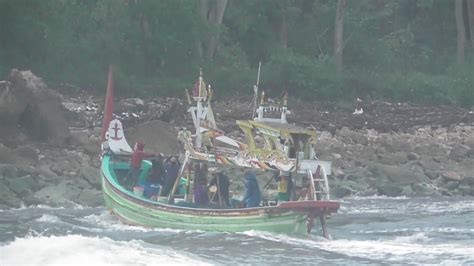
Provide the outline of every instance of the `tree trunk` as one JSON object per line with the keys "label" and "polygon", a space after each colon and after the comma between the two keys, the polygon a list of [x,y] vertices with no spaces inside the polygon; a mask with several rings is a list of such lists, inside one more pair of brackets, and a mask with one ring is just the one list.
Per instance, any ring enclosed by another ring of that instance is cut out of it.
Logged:
{"label": "tree trunk", "polygon": [[455,0],[455,15],[456,19],[457,35],[457,57],[459,65],[464,63],[465,51],[465,43],[466,39],[465,34],[465,29],[463,17],[463,0]]}
{"label": "tree trunk", "polygon": [[468,21],[470,37],[471,45],[474,50],[474,0],[467,0]]}
{"label": "tree trunk", "polygon": [[346,4],[346,0],[338,0],[336,12],[335,24],[334,43],[334,58],[336,67],[339,72],[341,72],[343,68],[343,23],[344,9]]}
{"label": "tree trunk", "polygon": [[150,51],[150,44],[151,34],[149,24],[144,14],[142,12],[140,15],[140,27],[142,38],[142,47],[143,53],[144,67],[146,71],[151,71],[152,65],[152,58],[153,58]]}
{"label": "tree trunk", "polygon": [[279,27],[279,38],[280,44],[283,48],[287,48],[288,46],[288,16],[286,12],[285,10],[285,12],[282,16]]}
{"label": "tree trunk", "polygon": [[[203,20],[207,22],[208,20],[209,4],[209,0],[200,0],[199,5],[199,14]],[[199,60],[202,60],[203,56],[203,52],[204,48],[203,45],[204,39],[203,41],[200,37],[197,41],[196,46],[198,56]]]}
{"label": "tree trunk", "polygon": [[384,36],[386,31],[386,18],[379,15],[380,13],[384,11],[386,5],[385,0],[375,0],[376,10],[378,18],[377,21],[378,27],[378,31],[380,35],[380,36]]}
{"label": "tree trunk", "polygon": [[219,38],[220,32],[220,25],[222,24],[222,20],[224,15],[228,0],[216,0],[215,5],[211,11],[209,15],[209,22],[213,24],[217,31],[216,33],[211,35],[206,55],[208,59],[212,59],[214,56],[217,46]]}

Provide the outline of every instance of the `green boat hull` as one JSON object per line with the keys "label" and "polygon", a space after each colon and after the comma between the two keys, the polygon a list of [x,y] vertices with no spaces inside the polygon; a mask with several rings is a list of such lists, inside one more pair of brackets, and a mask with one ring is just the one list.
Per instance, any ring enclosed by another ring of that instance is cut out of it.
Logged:
{"label": "green boat hull", "polygon": [[[253,230],[286,233],[307,234],[307,213],[280,208],[275,206],[239,209],[208,209],[181,207],[149,200],[136,195],[122,187],[116,180],[114,171],[121,168],[124,169],[127,167],[124,163],[118,163],[112,162],[110,156],[106,155],[102,160],[101,173],[102,187],[105,203],[109,210],[125,223],[150,227],[167,228],[189,230],[219,231],[232,232],[240,232]],[[146,170],[150,167],[149,163],[145,161],[142,167]],[[143,171],[139,178],[143,179],[147,171]]]}

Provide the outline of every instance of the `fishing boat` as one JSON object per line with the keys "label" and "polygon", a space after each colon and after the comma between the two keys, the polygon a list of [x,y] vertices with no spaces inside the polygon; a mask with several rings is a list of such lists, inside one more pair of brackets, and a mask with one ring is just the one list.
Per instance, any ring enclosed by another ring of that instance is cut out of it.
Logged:
{"label": "fishing boat", "polygon": [[[317,160],[314,150],[316,132],[288,123],[285,116],[290,113],[286,105],[286,95],[282,107],[277,107],[265,104],[263,95],[253,119],[236,121],[248,140],[245,143],[227,136],[217,127],[211,105],[212,91],[210,86],[206,87],[201,74],[191,94],[186,90],[187,99],[190,105],[188,110],[193,120],[195,132],[183,129],[178,133],[178,140],[183,144],[184,158],[179,175],[169,195],[147,198],[123,185],[121,181],[129,171],[132,149],[126,140],[122,123],[113,117],[113,95],[112,74],[109,69],[109,74],[103,121],[101,167],[100,175],[105,203],[108,209],[124,223],[149,227],[154,227],[193,230],[238,232],[253,230],[282,233],[309,234],[318,220],[324,237],[329,238],[325,220],[339,209],[339,202],[330,200],[327,174],[331,173],[331,163]],[[197,165],[208,167],[232,168],[258,172],[291,173],[294,181],[305,180],[307,184],[299,191],[299,195],[285,201],[270,201],[257,207],[243,208],[239,205],[222,207],[193,205],[193,189]],[[146,178],[152,166],[150,160],[143,160],[137,182],[142,183]],[[269,118],[265,115],[279,111],[280,118]],[[258,82],[254,88],[255,100],[258,95]]]}

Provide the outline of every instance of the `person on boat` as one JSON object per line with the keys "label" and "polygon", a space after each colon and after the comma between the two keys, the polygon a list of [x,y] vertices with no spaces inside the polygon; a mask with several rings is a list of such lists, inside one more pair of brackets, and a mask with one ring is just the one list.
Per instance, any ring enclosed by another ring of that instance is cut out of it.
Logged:
{"label": "person on boat", "polygon": [[208,189],[213,186],[216,186],[217,189],[214,197],[214,201],[218,202],[220,207],[228,207],[232,205],[230,205],[229,196],[229,188],[230,184],[228,176],[223,173],[222,169],[221,169],[214,168],[209,170],[213,176],[208,186]]}
{"label": "person on boat", "polygon": [[201,143],[207,153],[210,153],[213,147],[212,139],[209,132],[206,132],[201,135],[202,136]]}
{"label": "person on boat", "polygon": [[149,174],[145,182],[144,189],[144,196],[148,198],[157,197],[159,193],[160,188],[163,184],[163,179],[165,171],[164,169],[163,162],[162,154],[158,154],[157,158],[152,160],[152,166],[150,170]]}
{"label": "person on boat", "polygon": [[125,178],[123,182],[126,187],[130,189],[135,185],[138,180],[139,175],[142,162],[143,159],[148,158],[155,157],[156,155],[152,153],[148,153],[144,152],[144,148],[145,144],[141,141],[137,141],[137,143],[135,144],[133,152],[129,171]]}
{"label": "person on boat", "polygon": [[262,199],[261,194],[260,188],[254,171],[249,170],[245,174],[245,184],[246,192],[243,201],[243,207],[246,208],[253,207],[257,207],[259,206]]}
{"label": "person on boat", "polygon": [[277,195],[278,202],[287,201],[291,200],[291,196],[293,188],[293,184],[292,180],[291,175],[289,172],[285,171],[280,171],[280,175],[277,177],[278,185],[278,197]]}
{"label": "person on boat", "polygon": [[165,166],[165,178],[163,187],[163,191],[160,195],[167,196],[168,196],[174,185],[178,176],[180,168],[180,166],[176,157],[172,156],[166,161]]}
{"label": "person on boat", "polygon": [[194,203],[201,207],[203,206],[207,206],[209,203],[209,197],[207,183],[207,170],[206,166],[202,165],[203,166],[196,165],[195,171],[194,190]]}

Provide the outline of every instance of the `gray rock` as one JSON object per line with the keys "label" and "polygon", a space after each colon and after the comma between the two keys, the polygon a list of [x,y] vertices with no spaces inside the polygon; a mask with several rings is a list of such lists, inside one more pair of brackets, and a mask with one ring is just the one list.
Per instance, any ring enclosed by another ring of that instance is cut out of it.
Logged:
{"label": "gray rock", "polygon": [[410,185],[416,183],[426,182],[430,180],[425,176],[421,167],[415,164],[410,164],[410,163],[398,166],[384,165],[375,163],[369,166],[369,170],[375,178],[385,178],[391,181],[392,183],[402,185]]}
{"label": "gray rock", "polygon": [[352,189],[345,185],[340,185],[342,186],[337,186],[331,189],[331,191],[330,191],[333,197],[334,196],[336,198],[342,198],[351,195],[352,191]]}
{"label": "gray rock", "polygon": [[442,177],[447,181],[453,180],[455,181],[459,181],[463,179],[464,178],[457,173],[453,171],[447,171],[442,173]]}
{"label": "gray rock", "polygon": [[44,180],[47,182],[53,182],[62,179],[56,173],[51,170],[49,163],[45,162],[46,163],[41,163],[38,167],[38,171],[40,176],[44,177]]}
{"label": "gray rock", "polygon": [[465,177],[462,181],[461,179],[461,184],[463,185],[472,186],[474,189],[474,176],[467,176],[469,177]]}
{"label": "gray rock", "polygon": [[459,184],[459,182],[457,181],[449,181],[445,183],[444,187],[448,189],[449,190],[453,190],[457,188],[458,188]]}
{"label": "gray rock", "polygon": [[34,196],[39,199],[46,204],[55,205],[67,203],[70,201],[77,202],[80,192],[83,190],[76,185],[72,180],[64,180],[55,185],[48,186],[34,193]]}
{"label": "gray rock", "polygon": [[368,138],[364,135],[360,133],[356,132],[353,132],[353,134],[351,136],[352,141],[357,144],[364,145],[362,146],[367,146],[368,144]]}
{"label": "gray rock", "polygon": [[71,131],[71,140],[72,144],[77,146],[83,148],[86,153],[91,154],[98,154],[100,147],[100,141],[98,137],[94,137],[86,130],[75,130]]}
{"label": "gray rock", "polygon": [[94,188],[97,189],[101,189],[100,173],[99,169],[93,167],[87,166],[80,168],[79,177],[80,177],[85,180]]}
{"label": "gray rock", "polygon": [[0,162],[3,163],[11,163],[15,161],[16,161],[16,155],[15,157],[11,150],[11,149],[5,146],[4,144],[0,143]]}
{"label": "gray rock", "polygon": [[465,196],[474,196],[474,187],[472,186],[464,185],[462,185],[458,187],[459,191],[461,191],[462,195]]}
{"label": "gray rock", "polygon": [[461,161],[470,153],[471,149],[469,146],[461,144],[457,143],[459,144],[454,145],[449,154],[449,159],[451,159],[457,161]]}
{"label": "gray rock", "polygon": [[400,196],[402,192],[402,188],[400,186],[392,184],[385,184],[383,185],[378,187],[378,194],[381,195],[385,195],[391,197],[393,197]]}
{"label": "gray rock", "polygon": [[37,198],[33,195],[27,195],[26,197],[22,197],[22,200],[25,205],[28,206],[42,204],[43,202],[39,199]]}
{"label": "gray rock", "polygon": [[392,153],[388,153],[380,154],[378,156],[378,160],[381,164],[390,165],[397,165],[404,164],[408,162],[407,154],[404,152],[396,152]]}
{"label": "gray rock", "polygon": [[413,145],[407,141],[407,139],[403,137],[401,137],[390,135],[382,135],[380,139],[380,144],[389,152],[403,152],[407,153],[413,151]]}
{"label": "gray rock", "polygon": [[5,109],[9,111],[1,112],[1,118],[6,116],[10,125],[16,125],[19,123],[25,128],[29,136],[36,140],[43,141],[47,141],[52,144],[62,144],[66,142],[69,137],[69,130],[67,122],[64,116],[62,107],[58,97],[53,91],[49,90],[43,80],[34,75],[31,71],[21,71],[14,69],[9,74],[8,79],[10,86],[8,101],[0,101],[0,110]]}
{"label": "gray rock", "polygon": [[0,180],[0,205],[4,205],[2,206],[17,208],[21,206],[22,202],[18,195],[9,189],[7,185],[2,182],[2,180]]}
{"label": "gray rock", "polygon": [[412,186],[415,194],[419,196],[438,196],[442,194],[438,191],[439,189],[434,186],[435,185],[424,183],[416,183]]}
{"label": "gray rock", "polygon": [[30,175],[29,175],[21,177],[5,180],[4,184],[8,186],[10,190],[17,194],[20,198],[27,197],[27,196],[32,194],[32,191],[39,189],[39,185],[37,181]]}
{"label": "gray rock", "polygon": [[77,201],[80,205],[94,207],[100,206],[104,204],[103,196],[101,192],[101,191],[93,189],[85,189],[80,192],[78,199],[77,200]]}
{"label": "gray rock", "polygon": [[29,145],[24,145],[16,148],[13,152],[15,152],[16,156],[27,159],[28,160],[32,162],[37,162],[39,158],[38,157],[38,156],[40,152],[39,150]]}
{"label": "gray rock", "polygon": [[411,196],[415,193],[414,192],[411,186],[404,186],[402,189],[401,193],[399,194],[406,196]]}
{"label": "gray rock", "polygon": [[18,176],[18,170],[15,166],[7,164],[0,164],[0,178],[2,177],[7,179],[12,178],[14,178]]}
{"label": "gray rock", "polygon": [[407,159],[411,161],[415,160],[419,160],[420,159],[420,155],[416,154],[418,153],[412,152],[410,153],[408,153],[407,158]]}
{"label": "gray rock", "polygon": [[[156,120],[152,121],[149,121],[127,131],[125,127],[126,135],[127,139],[132,146],[138,140],[142,140],[146,145],[145,150],[156,152],[160,152],[166,154],[175,154],[179,148],[177,138],[177,131],[168,123],[161,121]],[[158,137],[163,140],[174,140],[172,141],[156,141]]]}
{"label": "gray rock", "polygon": [[346,143],[360,144],[366,146],[368,143],[368,138],[364,135],[360,133],[350,129],[346,127],[342,127],[341,129],[336,131],[336,135],[341,137],[344,141]]}
{"label": "gray rock", "polygon": [[35,176],[39,174],[39,172],[37,168],[29,165],[18,165],[16,166],[18,171],[18,176],[22,176],[29,175]]}
{"label": "gray rock", "polygon": [[433,140],[425,140],[419,144],[415,147],[414,152],[415,152],[421,156],[425,155],[433,157],[440,158],[445,160],[448,154],[448,151],[446,147],[442,145],[437,141]]}

